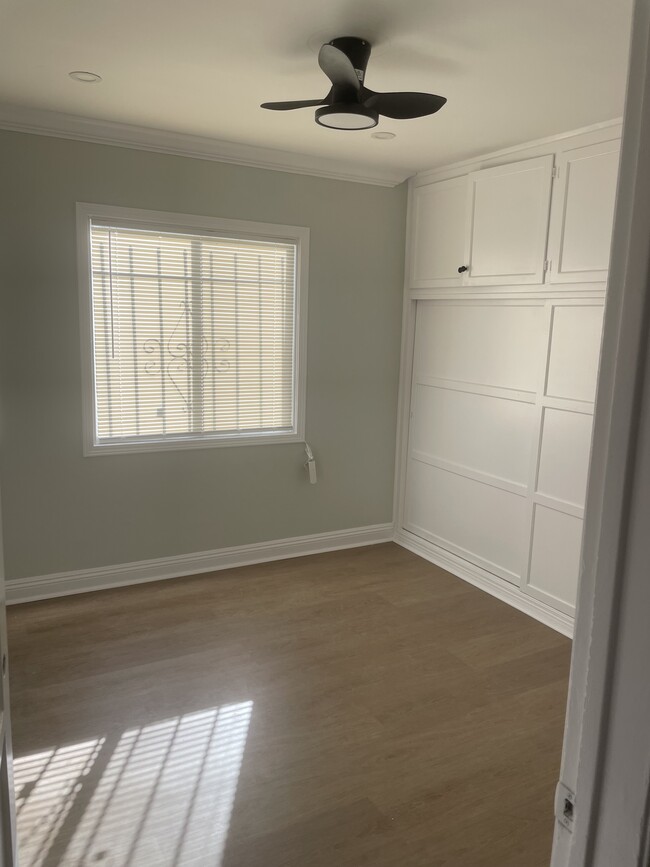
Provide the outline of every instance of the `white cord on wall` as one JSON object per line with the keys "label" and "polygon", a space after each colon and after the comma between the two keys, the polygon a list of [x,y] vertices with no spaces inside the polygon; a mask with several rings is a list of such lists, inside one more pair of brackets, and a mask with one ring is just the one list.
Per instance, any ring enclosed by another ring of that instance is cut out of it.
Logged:
{"label": "white cord on wall", "polygon": [[305,451],[307,458],[305,465],[308,471],[310,484],[317,484],[317,475],[315,457],[309,444],[305,441]]}

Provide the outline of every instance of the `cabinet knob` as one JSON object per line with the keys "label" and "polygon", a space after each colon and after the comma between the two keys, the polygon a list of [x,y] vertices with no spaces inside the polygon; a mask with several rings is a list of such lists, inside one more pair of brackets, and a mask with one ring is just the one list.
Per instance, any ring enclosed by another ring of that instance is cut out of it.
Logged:
{"label": "cabinet knob", "polygon": [[467,271],[469,266],[463,265],[459,267],[458,268],[458,272],[459,274]]}

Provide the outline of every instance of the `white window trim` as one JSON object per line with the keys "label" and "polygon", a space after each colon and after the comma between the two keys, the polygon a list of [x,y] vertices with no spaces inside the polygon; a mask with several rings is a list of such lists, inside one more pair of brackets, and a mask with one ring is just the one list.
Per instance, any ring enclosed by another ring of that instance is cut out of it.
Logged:
{"label": "white window trim", "polygon": [[[81,345],[83,442],[83,456],[254,445],[304,442],[305,437],[307,305],[308,284],[309,228],[130,208],[99,204],[77,203],[76,212]],[[94,349],[93,342],[91,257],[90,236],[92,219],[113,220],[119,225],[171,230],[195,230],[230,237],[289,241],[297,243],[296,270],[294,413],[294,425],[292,432],[213,436],[194,438],[190,436],[172,439],[98,443],[95,437]]]}

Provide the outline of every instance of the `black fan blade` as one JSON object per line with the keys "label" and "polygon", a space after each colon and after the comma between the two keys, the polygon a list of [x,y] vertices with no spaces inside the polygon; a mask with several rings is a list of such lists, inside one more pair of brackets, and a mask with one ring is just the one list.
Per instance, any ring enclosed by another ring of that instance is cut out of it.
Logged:
{"label": "black fan blade", "polygon": [[438,111],[447,102],[446,98],[428,93],[408,92],[376,93],[364,88],[363,102],[367,107],[375,109],[381,115],[396,119],[406,119],[415,118],[432,114]]}
{"label": "black fan blade", "polygon": [[325,104],[325,100],[321,99],[315,100],[290,101],[280,102],[273,102],[263,103],[260,107],[271,110],[282,111],[297,109],[307,107],[321,106]]}
{"label": "black fan blade", "polygon": [[361,86],[358,76],[352,63],[345,53],[331,44],[324,44],[320,50],[318,59],[321,69],[328,77],[335,87],[351,88],[358,91]]}

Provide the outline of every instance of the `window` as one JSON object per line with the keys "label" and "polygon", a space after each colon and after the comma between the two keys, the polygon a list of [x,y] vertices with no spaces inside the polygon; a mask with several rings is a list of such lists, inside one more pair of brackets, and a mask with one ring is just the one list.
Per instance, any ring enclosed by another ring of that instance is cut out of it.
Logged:
{"label": "window", "polygon": [[302,440],[304,436],[304,363],[308,229],[81,204],[77,206],[78,218],[85,387],[84,392],[86,453],[133,451]]}

